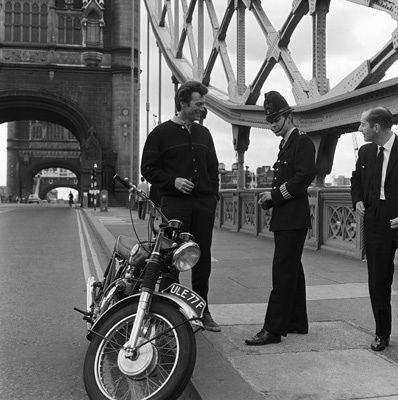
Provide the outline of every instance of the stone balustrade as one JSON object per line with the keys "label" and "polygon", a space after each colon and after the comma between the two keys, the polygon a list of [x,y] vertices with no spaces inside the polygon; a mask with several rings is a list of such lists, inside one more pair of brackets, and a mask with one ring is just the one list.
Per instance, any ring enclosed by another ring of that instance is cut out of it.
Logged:
{"label": "stone balustrade", "polygon": [[[352,208],[350,192],[349,187],[311,187],[308,191],[311,213],[312,227],[308,232],[305,246],[314,250],[325,249],[341,253],[357,258],[363,259],[364,254],[363,231],[363,221]],[[220,190],[221,197],[217,207],[215,226],[219,228],[261,236],[273,238],[273,234],[269,230],[269,224],[272,210],[262,210],[258,203],[259,194],[267,189],[252,189],[248,190]]]}

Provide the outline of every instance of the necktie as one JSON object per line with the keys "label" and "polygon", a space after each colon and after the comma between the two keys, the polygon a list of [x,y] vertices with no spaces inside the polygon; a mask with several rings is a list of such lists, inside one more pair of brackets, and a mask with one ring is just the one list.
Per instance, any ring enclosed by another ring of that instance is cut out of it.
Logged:
{"label": "necktie", "polygon": [[282,139],[279,145],[279,149],[280,151],[283,147],[285,143],[285,139]]}
{"label": "necktie", "polygon": [[384,158],[384,147],[380,147],[377,155],[375,168],[374,183],[374,205],[378,205],[380,198],[380,193],[382,174],[382,170]]}

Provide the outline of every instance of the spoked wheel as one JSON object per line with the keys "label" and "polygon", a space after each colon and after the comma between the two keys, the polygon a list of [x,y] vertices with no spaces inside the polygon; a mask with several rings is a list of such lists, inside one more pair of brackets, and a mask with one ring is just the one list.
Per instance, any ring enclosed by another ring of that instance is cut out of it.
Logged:
{"label": "spoked wheel", "polygon": [[[136,302],[117,311],[99,328],[88,349],[84,365],[84,379],[87,392],[91,400],[102,400],[106,399],[119,400],[170,400],[177,399],[187,385],[192,374],[196,358],[196,347],[195,338],[189,323],[184,323],[184,316],[172,305],[154,298],[149,313],[145,316],[139,344],[143,344],[134,356],[127,354],[123,347],[129,337],[134,322],[137,306]],[[149,339],[159,336],[153,341],[146,343]],[[169,329],[182,323],[177,329]]]}

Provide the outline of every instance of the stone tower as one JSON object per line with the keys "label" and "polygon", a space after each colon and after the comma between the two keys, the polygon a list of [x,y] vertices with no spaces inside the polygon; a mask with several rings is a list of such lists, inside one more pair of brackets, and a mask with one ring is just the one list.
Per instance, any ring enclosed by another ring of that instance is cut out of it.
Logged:
{"label": "stone tower", "polygon": [[[15,144],[27,139],[26,125],[23,121],[43,121],[60,125],[70,131],[79,142],[81,151],[77,173],[81,193],[90,188],[90,172],[95,162],[98,166],[98,172],[101,176],[101,188],[114,192],[112,177],[115,172],[123,176],[130,176],[135,183],[138,179],[139,102],[136,98],[133,109],[131,105],[132,73],[132,29],[136,34],[134,49],[134,83],[138,88],[139,52],[139,12],[132,13],[132,7],[139,11],[139,0],[0,0],[0,123],[11,122],[8,137],[13,146],[9,146],[7,185],[12,192],[17,187],[31,187],[31,180],[38,167],[51,164],[51,153],[45,154],[45,148],[35,152],[28,145],[22,150]],[[54,159],[54,167],[60,162]]]}

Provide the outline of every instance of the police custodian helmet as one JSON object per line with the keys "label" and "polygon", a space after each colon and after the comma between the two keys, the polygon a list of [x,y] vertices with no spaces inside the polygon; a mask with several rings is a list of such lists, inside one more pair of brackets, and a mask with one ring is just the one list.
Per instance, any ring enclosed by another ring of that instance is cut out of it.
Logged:
{"label": "police custodian helmet", "polygon": [[265,99],[264,100],[264,109],[266,117],[267,122],[271,123],[281,116],[289,113],[293,110],[288,104],[284,97],[280,93],[276,91],[271,91],[264,94]]}

